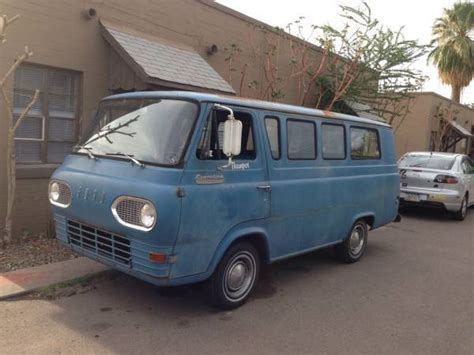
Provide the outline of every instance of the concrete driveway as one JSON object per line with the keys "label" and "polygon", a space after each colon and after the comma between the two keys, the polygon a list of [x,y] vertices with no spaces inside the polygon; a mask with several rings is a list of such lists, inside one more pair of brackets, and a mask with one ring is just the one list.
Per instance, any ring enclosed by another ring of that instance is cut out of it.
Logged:
{"label": "concrete driveway", "polygon": [[28,353],[236,353],[259,354],[292,353],[362,353],[366,354],[411,353],[474,354],[474,209],[464,222],[453,221],[438,213],[430,212],[408,211],[402,222],[371,232],[368,251],[361,262],[351,265],[341,264],[332,259],[329,252],[318,252],[270,266],[265,272],[255,296],[244,307],[232,312],[216,312],[203,302],[201,291],[195,287],[161,290],[124,275],[96,284],[97,288],[87,293],[57,300],[20,300],[0,303],[0,349],[3,354]]}

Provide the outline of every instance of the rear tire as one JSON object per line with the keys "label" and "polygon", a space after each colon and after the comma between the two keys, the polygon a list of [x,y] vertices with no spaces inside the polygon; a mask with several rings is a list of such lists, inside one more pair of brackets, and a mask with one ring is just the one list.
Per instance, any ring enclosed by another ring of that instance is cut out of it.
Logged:
{"label": "rear tire", "polygon": [[231,247],[225,254],[219,264],[214,273],[206,283],[206,290],[208,295],[208,299],[212,306],[224,310],[234,309],[245,303],[258,281],[260,270],[260,257],[255,247],[251,244],[247,242],[239,242]]}
{"label": "rear tire", "polygon": [[363,220],[358,220],[352,227],[350,232],[348,236],[344,242],[336,246],[335,250],[338,258],[342,261],[346,263],[353,263],[359,260],[363,255],[365,251],[367,245],[368,239],[368,228],[367,223]]}
{"label": "rear tire", "polygon": [[453,216],[454,218],[455,219],[459,221],[463,221],[465,218],[467,214],[468,197],[467,194],[466,194],[463,199],[460,209],[456,212],[455,212]]}

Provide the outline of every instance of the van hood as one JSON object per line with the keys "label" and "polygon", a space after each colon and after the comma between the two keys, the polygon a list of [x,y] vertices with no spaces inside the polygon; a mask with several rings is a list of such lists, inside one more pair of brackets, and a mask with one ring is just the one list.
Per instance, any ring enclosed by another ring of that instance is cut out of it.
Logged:
{"label": "van hood", "polygon": [[[181,208],[181,199],[177,197],[176,191],[182,174],[182,169],[166,168],[151,166],[141,167],[134,165],[127,159],[114,159],[101,157],[96,160],[88,158],[87,155],[72,154],[67,157],[64,162],[54,173],[51,179],[65,182],[71,188],[71,205],[66,208],[53,206],[54,213],[68,220],[76,221],[96,227],[153,245],[164,247],[173,247],[177,233]],[[142,231],[127,227],[118,222],[112,214],[111,207],[114,201],[120,196],[129,196],[146,199],[153,203],[157,211],[157,223],[151,231]]]}

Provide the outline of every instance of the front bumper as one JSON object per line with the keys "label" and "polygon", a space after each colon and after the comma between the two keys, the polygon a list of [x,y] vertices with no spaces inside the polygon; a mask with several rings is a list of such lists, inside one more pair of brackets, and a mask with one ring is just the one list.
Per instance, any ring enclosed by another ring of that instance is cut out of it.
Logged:
{"label": "front bumper", "polygon": [[409,204],[430,207],[441,207],[451,212],[455,212],[460,209],[462,201],[462,194],[455,190],[440,190],[416,188],[401,188],[400,193],[400,202],[403,204]]}

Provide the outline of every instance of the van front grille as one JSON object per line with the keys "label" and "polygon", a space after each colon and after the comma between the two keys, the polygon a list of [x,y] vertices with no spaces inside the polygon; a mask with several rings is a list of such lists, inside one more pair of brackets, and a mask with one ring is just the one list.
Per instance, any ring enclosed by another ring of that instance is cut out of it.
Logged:
{"label": "van front grille", "polygon": [[68,220],[67,223],[67,228],[68,242],[72,245],[119,263],[125,265],[130,265],[131,258],[130,241],[122,236],[74,221]]}

